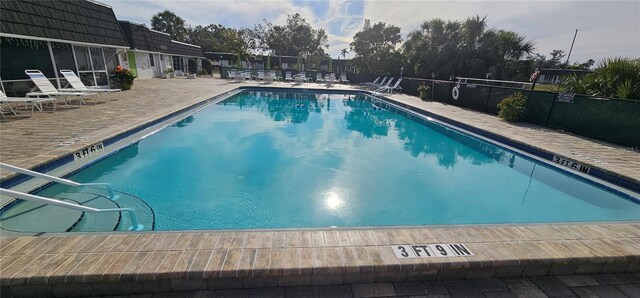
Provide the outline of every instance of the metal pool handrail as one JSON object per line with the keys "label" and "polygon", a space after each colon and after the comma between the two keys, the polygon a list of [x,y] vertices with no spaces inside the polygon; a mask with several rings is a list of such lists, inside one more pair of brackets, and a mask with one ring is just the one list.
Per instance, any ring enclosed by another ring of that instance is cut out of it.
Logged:
{"label": "metal pool handrail", "polygon": [[23,174],[34,177],[45,179],[49,181],[60,183],[66,185],[73,186],[92,187],[90,186],[99,187],[104,187],[108,193],[109,198],[113,201],[117,200],[120,197],[114,193],[113,189],[110,184],[106,183],[80,183],[70,180],[49,175],[41,173],[18,167],[3,163],[0,163],[0,168],[6,169],[15,172]]}
{"label": "metal pool handrail", "polygon": [[45,204],[57,206],[70,209],[94,213],[113,212],[127,212],[130,217],[132,225],[128,230],[134,231],[138,231],[142,230],[145,226],[138,224],[137,217],[133,209],[129,208],[123,208],[101,209],[94,208],[75,204],[58,200],[11,190],[0,188],[0,195],[4,195],[22,199],[27,200],[33,201]]}

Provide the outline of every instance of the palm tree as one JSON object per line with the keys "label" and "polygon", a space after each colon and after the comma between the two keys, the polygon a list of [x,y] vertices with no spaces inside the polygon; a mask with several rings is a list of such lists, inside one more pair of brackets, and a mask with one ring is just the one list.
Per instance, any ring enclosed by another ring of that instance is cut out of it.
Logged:
{"label": "palm tree", "polygon": [[339,54],[343,56],[343,60],[344,59],[346,58],[346,54],[347,54],[350,52],[346,49],[348,48],[344,48],[341,50],[341,54]]}

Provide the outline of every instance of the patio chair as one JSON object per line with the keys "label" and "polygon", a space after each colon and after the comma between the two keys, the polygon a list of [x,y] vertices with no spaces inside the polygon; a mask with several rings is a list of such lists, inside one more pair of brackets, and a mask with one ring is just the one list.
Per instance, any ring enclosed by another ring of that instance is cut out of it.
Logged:
{"label": "patio chair", "polygon": [[236,73],[238,72],[234,69],[229,69],[228,71],[228,75],[227,79],[232,80],[234,80],[236,77]]}
{"label": "patio chair", "polygon": [[251,71],[246,71],[245,70],[244,75],[243,79],[246,81],[247,80],[251,80]]}
{"label": "patio chair", "polygon": [[369,86],[376,85],[380,79],[382,77],[377,77],[374,81],[370,82],[365,82],[364,85]]}
{"label": "patio chair", "polygon": [[377,84],[374,84],[368,85],[372,88],[378,88],[384,86],[385,83],[387,79],[387,77],[384,77],[381,82]]}
{"label": "patio chair", "polygon": [[341,73],[340,78],[340,82],[343,83],[348,83],[349,81],[347,79],[346,73]]}
{"label": "patio chair", "polygon": [[294,79],[292,77],[291,72],[287,72],[286,71],[284,80],[287,81],[293,81]]}
{"label": "patio chair", "polygon": [[[68,91],[85,92],[93,92],[106,94],[108,99],[108,95],[113,92],[121,92],[121,89],[103,89],[99,87],[94,86],[88,87],[79,79],[73,71],[69,70],[60,70],[60,72],[64,77],[72,89]],[[65,88],[60,90],[66,90]]]}
{"label": "patio chair", "polygon": [[257,80],[265,80],[265,76],[264,71],[260,70],[258,71],[257,72]]}
{"label": "patio chair", "polygon": [[321,73],[319,72],[317,73],[316,74],[316,83],[321,83],[323,82],[323,78]]}
{"label": "patio chair", "polygon": [[268,71],[265,76],[264,78],[266,83],[271,83],[276,79],[276,75],[275,71]]}
{"label": "patio chair", "polygon": [[399,78],[393,86],[388,86],[384,87],[384,90],[391,94],[393,94],[393,91],[396,90],[401,91],[403,87],[399,86],[403,78]]}
{"label": "patio chair", "polygon": [[80,100],[80,104],[87,104],[83,99],[97,95],[97,93],[91,92],[78,92],[62,90],[63,91],[57,90],[45,76],[43,73],[38,70],[25,70],[25,72],[36,86],[39,90],[39,92],[31,92],[26,94],[26,97],[33,97],[40,98],[40,96],[43,96],[51,98],[56,98],[60,97],[64,100],[65,104],[69,104],[67,99],[72,97]]}
{"label": "patio chair", "polygon": [[[23,104],[27,107],[30,106],[31,108],[31,116],[32,116],[35,108],[43,112],[43,103],[49,102],[53,103],[53,113],[56,109],[56,98],[32,98],[12,97],[8,97],[0,90],[0,104],[5,104],[14,115],[18,115],[18,114],[11,105],[14,104],[18,105]],[[5,110],[0,106],[0,112],[3,112]],[[2,116],[5,117],[3,113]]]}
{"label": "patio chair", "polygon": [[377,86],[379,87],[372,92],[376,93],[381,92],[389,89],[394,78],[392,76],[387,82],[387,84],[383,86]]}
{"label": "patio chair", "polygon": [[235,72],[234,80],[237,82],[244,81],[244,72],[239,70]]}

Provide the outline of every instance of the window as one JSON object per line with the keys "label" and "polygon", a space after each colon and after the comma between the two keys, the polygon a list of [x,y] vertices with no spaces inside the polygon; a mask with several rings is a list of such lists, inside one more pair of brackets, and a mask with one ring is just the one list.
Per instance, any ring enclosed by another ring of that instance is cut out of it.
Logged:
{"label": "window", "polygon": [[104,57],[101,48],[90,48],[90,51],[93,69],[94,71],[101,70],[106,70],[106,67]]}
{"label": "window", "polygon": [[74,51],[77,63],[78,69],[78,71],[92,71],[91,62],[89,56],[88,48],[86,47],[78,46],[74,46]]}
{"label": "window", "polygon": [[0,75],[3,80],[10,80],[29,79],[25,72],[26,69],[37,69],[41,71],[49,78],[55,78],[55,74],[47,42],[12,38],[2,38],[0,44],[0,67],[1,71]]}
{"label": "window", "polygon": [[181,57],[175,56],[173,56],[173,69],[176,70],[182,70],[182,64]]}
{"label": "window", "polygon": [[108,74],[114,71],[119,63],[118,60],[118,54],[117,54],[115,49],[111,48],[104,48],[103,50],[106,62],[107,70]]}
{"label": "window", "polygon": [[150,53],[149,56],[150,66],[153,67],[155,66],[154,58],[153,54]]}
{"label": "window", "polygon": [[[88,86],[101,86],[108,85],[107,66],[105,63],[105,59],[102,48],[91,48],[80,46],[73,46],[73,48],[78,68],[78,75],[83,83]],[[115,50],[112,51],[115,57]],[[110,64],[114,64],[112,60]]]}
{"label": "window", "polygon": [[52,43],[52,48],[55,64],[58,71],[63,70],[71,70],[77,73],[75,62],[71,45],[67,44],[59,43]]}

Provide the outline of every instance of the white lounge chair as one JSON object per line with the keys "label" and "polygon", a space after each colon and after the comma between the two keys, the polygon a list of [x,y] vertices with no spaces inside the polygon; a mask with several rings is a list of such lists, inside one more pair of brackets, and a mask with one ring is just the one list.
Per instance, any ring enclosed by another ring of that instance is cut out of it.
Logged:
{"label": "white lounge chair", "polygon": [[387,81],[386,85],[381,85],[377,86],[378,88],[373,92],[379,92],[383,90],[386,90],[391,84],[394,78],[392,77]]}
{"label": "white lounge chair", "polygon": [[243,77],[245,81],[247,80],[251,80],[251,71],[248,70],[244,72],[244,77]]}
{"label": "white lounge chair", "polygon": [[[370,82],[363,83],[365,84],[363,85],[369,86],[376,85],[380,79],[382,77],[377,77],[374,81]],[[386,77],[385,78],[386,80]]]}
{"label": "white lounge chair", "polygon": [[292,77],[291,72],[287,72],[286,71],[284,80],[287,81],[293,81],[294,79]]}
{"label": "white lounge chair", "polygon": [[265,78],[265,76],[264,71],[260,70],[258,71],[257,72],[257,80],[264,80]]}
{"label": "white lounge chair", "polygon": [[[69,70],[60,70],[60,72],[64,77],[68,83],[72,88],[68,91],[85,92],[92,92],[106,94],[108,98],[109,93],[117,92],[121,92],[121,89],[105,89],[98,87],[93,86],[88,88],[76,75],[73,71]],[[60,89],[61,91],[67,89]]]}
{"label": "white lounge chair", "polygon": [[386,84],[387,78],[388,77],[384,77],[381,82],[377,84],[373,84],[369,85],[371,88],[378,88],[384,86],[385,82]]}
{"label": "white lounge chair", "polygon": [[87,104],[84,100],[85,98],[90,97],[97,95],[97,93],[89,92],[76,92],[64,90],[63,91],[57,90],[45,76],[43,73],[38,70],[25,70],[25,72],[30,78],[39,90],[39,92],[31,92],[26,94],[26,97],[34,97],[39,98],[42,96],[52,98],[62,98],[68,105],[68,98],[75,98],[79,99],[81,104]]}
{"label": "white lounge chair", "polygon": [[319,72],[317,73],[316,74],[316,83],[321,83],[323,82],[323,78],[321,73]]}
{"label": "white lounge chair", "polygon": [[330,73],[325,75],[325,82],[326,82],[328,87],[332,86],[336,81],[335,75],[334,73]]}
{"label": "white lounge chair", "polygon": [[[32,116],[35,108],[43,112],[43,103],[49,102],[53,103],[53,110],[55,113],[56,107],[56,98],[30,98],[12,97],[8,97],[0,90],[0,104],[6,104],[9,109],[14,115],[18,115],[18,114],[11,105],[14,104],[18,105],[23,104],[27,107],[30,106],[31,108],[31,114]],[[0,111],[4,111],[1,106],[0,107]],[[2,113],[3,118],[5,113]]]}
{"label": "white lounge chair", "polygon": [[271,83],[275,80],[276,80],[276,72],[274,71],[268,71],[267,73],[266,71],[265,80],[266,82]]}
{"label": "white lounge chair", "polygon": [[230,69],[226,72],[228,73],[227,79],[232,80],[234,80],[236,75],[236,70],[234,69]]}
{"label": "white lounge chair", "polygon": [[341,73],[340,78],[340,82],[343,83],[347,83],[349,82],[347,78],[346,73]]}
{"label": "white lounge chair", "polygon": [[396,82],[392,87],[390,86],[386,86],[384,90],[391,94],[393,94],[393,91],[396,90],[401,91],[403,87],[399,86],[403,78],[399,78]]}

